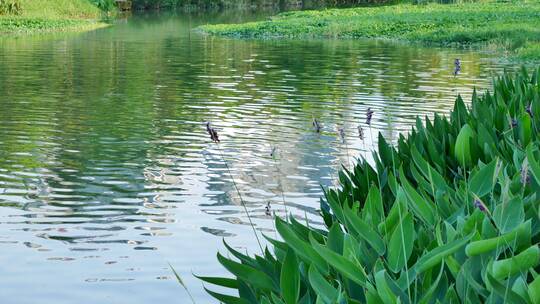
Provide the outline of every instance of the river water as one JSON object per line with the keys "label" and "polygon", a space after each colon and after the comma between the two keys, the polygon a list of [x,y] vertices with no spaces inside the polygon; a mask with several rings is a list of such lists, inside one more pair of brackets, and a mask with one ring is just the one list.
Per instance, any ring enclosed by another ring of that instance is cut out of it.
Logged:
{"label": "river water", "polygon": [[[337,170],[362,156],[369,159],[379,131],[391,142],[413,125],[416,115],[447,114],[458,92],[467,100],[474,89],[489,88],[492,76],[510,66],[489,53],[420,47],[382,41],[322,40],[294,41],[280,40],[254,41],[206,37],[191,30],[199,24],[253,20],[265,16],[233,13],[189,15],[168,13],[136,16],[118,22],[115,26],[88,33],[0,37],[0,302],[6,304],[189,303],[188,295],[176,282],[170,270],[169,262],[185,281],[197,303],[215,303],[192,274],[215,275],[226,274],[215,258],[218,250],[224,252],[223,239],[241,251],[258,252],[258,247],[234,184],[234,179],[258,232],[274,237],[272,215],[284,216],[285,210],[318,225],[317,210],[322,187],[334,186]],[[212,143],[205,131],[205,122],[210,120],[221,138],[220,146]],[[453,77],[454,57],[462,59],[462,73]],[[364,123],[369,106],[375,113],[370,127]],[[312,121],[314,117],[323,125],[321,133],[313,132]],[[358,125],[364,129],[364,139],[358,137]],[[338,135],[342,127],[345,141]],[[264,209],[270,203],[270,216]]]}

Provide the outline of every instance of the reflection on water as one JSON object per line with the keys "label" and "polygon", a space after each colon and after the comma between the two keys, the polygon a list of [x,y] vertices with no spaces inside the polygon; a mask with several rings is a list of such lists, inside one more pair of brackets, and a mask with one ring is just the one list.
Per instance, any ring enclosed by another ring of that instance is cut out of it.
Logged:
{"label": "reflection on water", "polygon": [[[321,187],[333,185],[339,166],[347,166],[360,156],[368,158],[379,131],[391,141],[410,128],[416,114],[448,113],[456,94],[471,95],[473,87],[488,88],[489,77],[505,68],[488,54],[407,46],[379,41],[262,41],[228,40],[202,36],[189,29],[206,22],[240,21],[258,17],[233,14],[217,16],[139,16],[120,22],[117,26],[85,34],[0,38],[0,245],[0,296],[12,303],[147,303],[158,300],[164,303],[183,303],[189,299],[173,280],[167,263],[173,264],[186,281],[199,303],[212,303],[191,273],[223,274],[214,257],[224,238],[235,247],[255,252],[257,245],[227,169],[228,165],[259,231],[275,237],[271,214],[284,215],[285,210],[320,225],[316,217]],[[220,134],[221,145],[212,144],[206,133],[204,121],[211,121]],[[458,78],[452,75],[454,58],[461,58],[463,69]],[[371,126],[365,125],[365,112],[369,107],[375,111]],[[316,117],[322,124],[321,133],[314,132],[310,123]],[[365,131],[363,140],[358,137],[358,125]],[[338,128],[344,129],[345,140],[340,139]],[[269,155],[275,151],[276,161]]]}

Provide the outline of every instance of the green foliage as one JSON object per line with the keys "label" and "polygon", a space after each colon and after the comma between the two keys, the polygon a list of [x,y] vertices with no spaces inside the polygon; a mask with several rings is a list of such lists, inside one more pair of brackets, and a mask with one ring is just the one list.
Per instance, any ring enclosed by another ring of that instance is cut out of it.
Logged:
{"label": "green foliage", "polygon": [[113,0],[90,0],[92,3],[102,10],[106,12],[109,12],[114,10],[115,8],[115,1]]}
{"label": "green foliage", "polygon": [[313,11],[286,12],[278,15],[270,20],[240,24],[222,24],[201,26],[200,30],[206,33],[223,36],[253,38],[304,38],[319,37],[342,38],[377,38],[403,40],[433,45],[456,46],[468,46],[472,45],[491,48],[501,51],[509,51],[525,59],[540,59],[540,34],[537,30],[540,26],[540,3],[536,1],[529,2],[497,3],[470,3],[446,5],[439,4],[419,5],[400,5],[343,9],[332,9]]}
{"label": "green foliage", "polygon": [[[320,211],[327,229],[321,230],[304,226],[291,217],[286,221],[276,217],[276,228],[283,241],[269,239],[273,246],[273,254],[267,249],[264,255],[253,258],[228,248],[234,258],[219,256],[219,260],[235,277],[231,279],[223,278],[202,279],[208,283],[236,290],[240,298],[209,292],[223,303],[512,303],[539,303],[540,239],[540,156],[539,145],[540,109],[540,68],[530,75],[525,71],[515,75],[504,75],[495,82],[493,93],[474,94],[469,110],[459,97],[449,117],[435,116],[417,124],[408,136],[401,136],[396,146],[391,146],[381,138],[374,165],[361,160],[353,170],[341,172],[341,188],[326,190]],[[456,145],[467,145],[470,158],[463,162],[463,155],[456,152]],[[458,139],[463,132],[470,134],[473,140]]]}
{"label": "green foliage", "polygon": [[[45,1],[31,0],[0,0],[0,34],[9,33],[26,33],[31,32],[70,31],[88,30],[106,26],[106,24],[96,21],[101,18],[101,11],[88,0],[49,0]],[[9,11],[2,13],[3,8],[5,3],[6,4],[15,3],[16,11]],[[101,1],[110,1],[108,0],[98,0]]]}
{"label": "green foliage", "polygon": [[0,0],[0,15],[18,15],[22,13],[22,8],[21,4],[19,0]]}

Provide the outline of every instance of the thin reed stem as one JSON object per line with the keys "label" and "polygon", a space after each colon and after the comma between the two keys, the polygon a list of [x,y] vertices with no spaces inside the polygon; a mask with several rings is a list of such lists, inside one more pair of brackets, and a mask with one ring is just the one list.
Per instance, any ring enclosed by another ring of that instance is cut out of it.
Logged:
{"label": "thin reed stem", "polygon": [[221,148],[218,142],[215,142],[216,145],[224,163],[230,176],[235,189],[236,190],[239,197],[241,203],[248,218],[251,227],[254,233],[262,254],[264,255],[264,251],[261,243],[257,233],[251,217],[237,185],[235,181],[229,166],[225,158]]}
{"label": "thin reed stem", "polygon": [[169,262],[169,266],[173,272],[177,280],[185,290],[188,295],[190,299],[193,304],[197,304],[196,303],[192,295],[184,281],[182,279],[175,270]]}
{"label": "thin reed stem", "polygon": [[288,211],[287,206],[285,199],[283,187],[280,176],[280,173],[277,161],[275,157],[276,156],[272,156],[274,163],[275,168],[276,170],[278,186],[280,193],[281,191],[281,196],[285,211],[286,216],[288,215]]}

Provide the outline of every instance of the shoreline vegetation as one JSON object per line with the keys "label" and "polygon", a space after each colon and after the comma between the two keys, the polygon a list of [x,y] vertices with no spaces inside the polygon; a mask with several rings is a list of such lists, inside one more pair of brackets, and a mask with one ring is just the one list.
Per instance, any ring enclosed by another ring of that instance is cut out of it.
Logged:
{"label": "shoreline vegetation", "polygon": [[273,39],[288,38],[300,39],[321,38],[338,38],[347,39],[370,38],[403,41],[433,46],[468,47],[493,50],[508,56],[525,60],[540,60],[540,2],[509,2],[502,3],[429,4],[423,5],[399,4],[386,6],[324,9],[325,10],[297,11],[285,12],[273,17],[269,20],[239,24],[220,24],[199,26],[198,30],[203,33],[218,36],[238,38]]}
{"label": "shoreline vegetation", "polygon": [[[312,227],[305,221],[291,216],[274,218],[279,240],[265,236],[271,245],[259,255],[251,256],[236,250],[225,243],[228,254],[217,253],[217,259],[233,277],[198,277],[209,286],[204,288],[218,301],[225,304],[242,303],[288,304],[305,303],[512,303],[532,304],[540,303],[540,223],[538,194],[540,190],[540,115],[540,68],[528,73],[524,68],[520,73],[504,75],[495,80],[492,91],[473,95],[471,105],[467,107],[461,97],[457,96],[453,111],[447,116],[436,115],[432,118],[418,119],[415,127],[408,135],[401,135],[396,146],[388,144],[380,134],[373,165],[361,158],[352,170],[343,169],[339,175],[340,187],[326,190],[321,202],[321,218],[324,222],[324,229]],[[365,124],[369,125],[373,112],[368,109]],[[212,286],[217,286],[228,293],[215,292]]]}
{"label": "shoreline vegetation", "polygon": [[5,5],[4,13],[0,13],[0,35],[27,34],[35,33],[87,31],[108,26],[103,20],[104,12],[87,0],[48,0],[44,1],[30,0],[0,0],[0,5]]}

